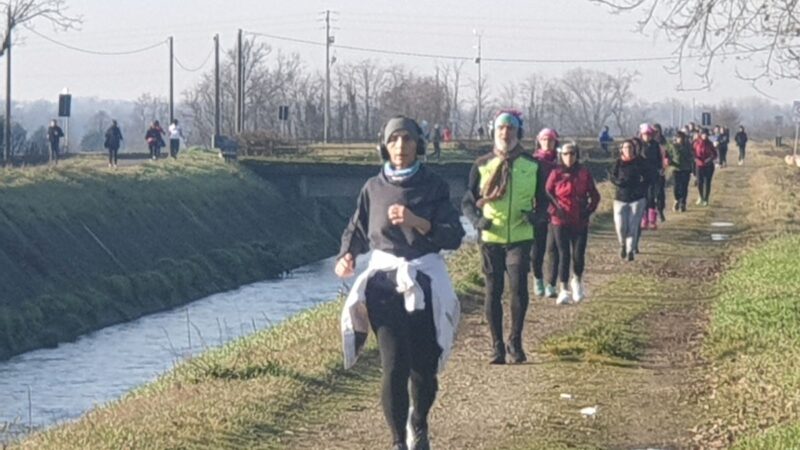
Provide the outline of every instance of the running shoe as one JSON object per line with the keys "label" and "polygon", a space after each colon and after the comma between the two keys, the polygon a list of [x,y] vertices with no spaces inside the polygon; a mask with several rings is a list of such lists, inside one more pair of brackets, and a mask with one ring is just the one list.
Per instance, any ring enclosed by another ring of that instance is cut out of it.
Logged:
{"label": "running shoe", "polygon": [[620,257],[623,259],[625,258],[627,254],[626,247],[624,244],[621,247],[620,253]]}
{"label": "running shoe", "polygon": [[540,297],[545,296],[545,290],[544,281],[541,279],[535,279],[534,282],[534,291],[535,295]]}
{"label": "running shoe", "polygon": [[703,198],[698,198],[696,202],[696,205],[702,205],[703,200],[701,199]]}
{"label": "running shoe", "polygon": [[571,297],[570,293],[567,289],[562,288],[559,293],[556,302],[557,305],[564,305],[568,303]]}
{"label": "running shoe", "polygon": [[[675,201],[673,205],[673,211],[678,212],[680,208],[680,201]],[[662,220],[663,222],[663,217]]]}
{"label": "running shoe", "polygon": [[584,287],[580,278],[578,277],[573,277],[570,284],[571,286],[572,297],[573,301],[578,302],[582,301],[585,297]]}
{"label": "running shoe", "polygon": [[407,426],[407,441],[406,445],[408,450],[430,450],[430,442],[428,436],[427,428],[417,429],[411,426]]}
{"label": "running shoe", "polygon": [[556,296],[556,290],[554,286],[550,285],[546,285],[545,288],[545,297],[550,298],[555,298]]}
{"label": "running shoe", "polygon": [[705,199],[702,203],[702,206],[706,207],[709,206],[709,202],[706,200]]}
{"label": "running shoe", "polygon": [[627,261],[634,261],[634,252],[632,251],[628,253],[627,257]]}

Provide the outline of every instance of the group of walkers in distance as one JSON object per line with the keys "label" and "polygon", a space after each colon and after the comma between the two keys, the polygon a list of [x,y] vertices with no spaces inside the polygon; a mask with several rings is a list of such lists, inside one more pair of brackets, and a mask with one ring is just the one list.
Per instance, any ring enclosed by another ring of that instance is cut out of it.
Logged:
{"label": "group of walkers in distance", "polygon": [[[123,136],[116,120],[112,120],[104,135],[104,147],[108,152],[108,168],[117,168],[119,150],[123,140]],[[165,146],[163,137],[166,133],[160,125],[159,120],[154,120],[145,133],[145,138],[149,151],[149,156],[153,161],[161,157],[161,148]],[[64,133],[57,120],[53,118],[47,131],[48,139],[50,146],[50,158],[56,165],[60,157],[60,139],[64,137]],[[170,155],[173,159],[177,159],[180,147],[181,140],[185,140],[182,130],[177,119],[173,119],[168,129],[170,146]]]}
{"label": "group of walkers in distance", "polygon": [[[344,232],[334,270],[340,278],[355,275],[356,257],[372,251],[363,273],[356,278],[345,301],[341,319],[345,368],[352,367],[365,343],[370,329],[377,335],[382,370],[381,402],[392,437],[394,450],[425,450],[430,448],[427,417],[438,390],[437,376],[449,357],[460,318],[460,306],[440,251],[457,249],[465,233],[445,181],[423,164],[427,133],[413,119],[398,115],[382,126],[379,149],[383,164],[379,173],[368,180],[360,192],[355,211]],[[499,111],[489,128],[493,151],[476,159],[470,171],[467,190],[461,201],[461,212],[477,231],[485,289],[484,307],[490,338],[489,364],[524,363],[527,358],[522,346],[524,322],[530,299],[528,277],[532,269],[535,296],[555,299],[556,304],[578,303],[586,298],[583,279],[591,215],[597,210],[601,198],[590,170],[581,163],[580,147],[574,142],[561,144],[556,130],[546,127],[537,134],[535,151],[522,147],[523,121],[520,113],[513,110]],[[708,205],[715,160],[724,168],[725,128],[719,127],[714,135],[691,124],[676,132],[669,143],[658,124],[641,124],[637,135],[619,143],[619,153],[608,172],[610,182],[614,185],[613,216],[620,245],[620,258],[632,262],[638,252],[642,230],[656,230],[658,221],[665,221],[666,172],[671,166],[675,185],[673,211],[686,212],[690,175],[697,177],[698,205]],[[504,335],[502,299],[507,280],[509,293],[511,330]],[[739,164],[743,164],[747,137],[742,126],[734,139],[740,148]],[[600,143],[608,145],[614,141],[606,129]]]}

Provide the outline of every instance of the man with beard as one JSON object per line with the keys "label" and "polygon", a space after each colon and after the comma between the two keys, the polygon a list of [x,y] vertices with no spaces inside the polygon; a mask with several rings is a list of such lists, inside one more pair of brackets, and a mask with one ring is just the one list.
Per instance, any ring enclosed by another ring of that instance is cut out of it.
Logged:
{"label": "man with beard", "polygon": [[[493,152],[475,160],[469,178],[468,189],[462,201],[462,211],[480,233],[479,238],[485,282],[485,313],[490,329],[492,344],[491,364],[505,364],[507,353],[512,363],[522,363],[527,359],[522,347],[522,333],[525,314],[529,303],[527,279],[530,268],[530,254],[534,233],[538,164],[521,146],[522,128],[521,114],[516,111],[504,110],[497,115],[493,123],[494,135]],[[507,346],[503,338],[502,319],[503,311],[501,302],[506,272],[508,274],[511,305],[511,330]]]}

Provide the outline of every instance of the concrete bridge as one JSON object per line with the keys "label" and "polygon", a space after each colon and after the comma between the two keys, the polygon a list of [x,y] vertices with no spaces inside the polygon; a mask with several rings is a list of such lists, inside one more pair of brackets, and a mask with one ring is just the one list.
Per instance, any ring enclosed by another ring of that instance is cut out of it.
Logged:
{"label": "concrete bridge", "polygon": [[[278,162],[254,159],[244,159],[241,163],[263,178],[275,184],[286,198],[298,197],[305,198],[334,198],[339,197],[356,198],[367,179],[377,174],[381,168],[375,164],[315,163]],[[427,166],[443,177],[450,186],[450,194],[454,204],[458,205],[466,190],[471,163],[461,162],[431,163]]]}

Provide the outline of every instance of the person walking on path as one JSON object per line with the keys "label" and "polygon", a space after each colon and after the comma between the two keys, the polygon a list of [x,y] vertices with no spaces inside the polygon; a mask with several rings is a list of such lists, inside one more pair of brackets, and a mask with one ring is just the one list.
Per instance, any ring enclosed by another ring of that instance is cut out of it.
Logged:
{"label": "person walking on path", "polygon": [[683,131],[678,131],[675,136],[674,140],[670,146],[668,152],[669,164],[673,169],[674,195],[675,201],[673,207],[673,211],[686,211],[686,207],[688,195],[688,188],[691,176],[694,170],[694,160],[691,146],[686,135]]}
{"label": "person walking on path", "polygon": [[57,165],[58,164],[59,156],[60,139],[64,137],[64,133],[58,124],[56,119],[52,119],[47,131],[48,139],[50,146],[50,157],[53,162]]}
{"label": "person walking on path", "polygon": [[666,159],[665,151],[655,138],[655,130],[647,123],[640,124],[640,134],[643,146],[641,155],[644,159],[647,166],[651,171],[650,182],[647,193],[647,212],[642,216],[641,223],[641,229],[646,229],[657,230],[658,212],[662,211],[661,215],[663,220],[663,212],[665,199],[662,198],[661,192],[664,188],[665,179],[664,172],[664,162]]}
{"label": "person walking on path", "polygon": [[654,123],[652,127],[653,129],[653,139],[659,143],[662,157],[662,167],[658,181],[658,189],[656,193],[656,205],[661,222],[666,222],[665,212],[666,204],[666,170],[668,166],[668,157],[667,153],[668,143],[667,139],[664,134],[662,127],[659,123]]}
{"label": "person walking on path", "polygon": [[[588,235],[589,217],[599,206],[600,196],[590,171],[580,163],[580,157],[578,145],[570,143],[559,148],[559,164],[550,174],[546,183],[546,190],[551,202],[549,207],[551,228],[559,254],[558,265],[551,268],[558,271],[559,279],[559,292],[556,304],[566,304],[571,297],[577,303],[585,298],[583,279],[585,257]],[[573,275],[570,284],[571,292],[567,287],[571,264]]]}
{"label": "person walking on path", "polygon": [[432,141],[434,149],[434,155],[433,155],[437,162],[441,161],[440,160],[441,146],[440,147],[442,137],[440,128],[439,124],[435,124],[432,135]]}
{"label": "person walking on path", "polygon": [[[544,267],[544,262],[546,254],[557,261],[558,253],[552,235],[548,233],[550,217],[546,207],[536,208],[536,216],[534,224],[534,240],[531,253],[531,261],[534,278],[534,295],[556,298],[556,283],[557,273],[552,271],[545,282]],[[537,176],[538,185],[536,199],[537,205],[547,205],[549,201],[545,188],[545,183],[557,160],[558,134],[556,130],[544,127],[537,135],[537,149],[533,155],[534,160],[538,163],[539,169]]]}
{"label": "person walking on path", "polygon": [[748,136],[745,130],[744,126],[740,126],[739,129],[734,138],[739,150],[738,165],[744,165],[746,147],[748,140]]}
{"label": "person walking on path", "polygon": [[610,135],[608,126],[604,126],[598,138],[599,143],[601,148],[606,155],[609,155],[609,146],[614,140],[612,136]]}
{"label": "person walking on path", "polygon": [[170,141],[170,155],[173,159],[177,159],[178,151],[179,153],[180,143],[184,138],[181,128],[177,119],[173,119],[168,129]]}
{"label": "person walking on path", "polygon": [[713,143],[709,139],[709,129],[703,128],[698,139],[693,142],[693,155],[696,167],[699,196],[697,205],[708,206],[712,180],[714,172],[714,161],[717,157],[717,153]]}
{"label": "person walking on path", "polygon": [[118,153],[123,137],[120,128],[119,128],[116,120],[112,120],[111,126],[105,131],[104,147],[108,150],[109,158],[109,167],[117,168],[118,158]]}
{"label": "person walking on path", "polygon": [[620,257],[632,262],[638,243],[640,221],[646,207],[646,193],[651,182],[650,178],[652,174],[643,159],[638,156],[635,149],[635,143],[631,140],[624,140],[620,146],[620,154],[609,174],[609,180],[615,187],[615,195],[613,205],[614,223],[621,249]]}
{"label": "person walking on path", "polygon": [[443,369],[451,350],[460,315],[460,308],[441,250],[454,250],[460,246],[464,233],[457,210],[451,204],[448,183],[418,160],[425,150],[421,127],[411,118],[398,116],[389,120],[383,128],[380,151],[384,163],[380,173],[367,181],[359,194],[356,210],[342,235],[340,251],[334,271],[340,278],[354,275],[356,256],[373,250],[366,269],[357,277],[345,302],[341,320],[345,368],[352,366],[364,344],[370,327],[377,337],[382,369],[381,399],[384,415],[391,432],[394,450],[430,449],[427,418],[438,389],[437,373]]}
{"label": "person walking on path", "polygon": [[721,169],[727,167],[727,156],[730,137],[729,136],[729,131],[727,127],[718,126],[716,133],[716,141],[718,156],[719,166]]}
{"label": "person walking on path", "polygon": [[[462,212],[480,233],[479,241],[485,285],[485,313],[490,331],[492,346],[490,364],[504,364],[508,355],[512,363],[521,363],[527,360],[522,347],[522,332],[529,299],[527,279],[531,264],[529,260],[534,236],[535,208],[538,180],[539,164],[521,147],[522,129],[521,114],[515,111],[503,110],[495,117],[493,125],[494,151],[477,159],[470,172],[467,190],[462,201]],[[503,317],[502,298],[506,273],[509,281],[511,320],[511,329],[506,346],[503,336]]]}
{"label": "person walking on path", "polygon": [[164,141],[162,136],[166,133],[161,127],[158,120],[155,120],[146,132],[145,138],[150,152],[150,157],[153,161],[160,157],[161,148],[164,146]]}

